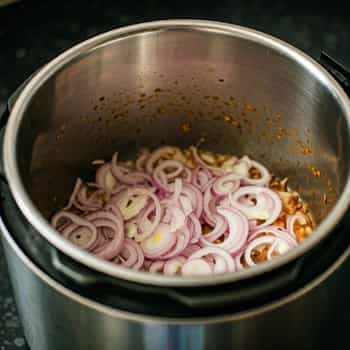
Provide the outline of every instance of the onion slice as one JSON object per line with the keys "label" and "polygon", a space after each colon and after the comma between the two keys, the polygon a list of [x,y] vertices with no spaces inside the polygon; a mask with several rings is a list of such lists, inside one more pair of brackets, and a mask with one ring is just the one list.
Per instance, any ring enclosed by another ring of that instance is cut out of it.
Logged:
{"label": "onion slice", "polygon": [[240,177],[233,173],[231,173],[218,177],[213,184],[212,188],[214,193],[218,196],[229,195],[227,194],[232,193],[238,189],[240,185]]}
{"label": "onion slice", "polygon": [[149,268],[149,272],[152,273],[160,273],[164,270],[163,269],[165,262],[163,261],[154,261],[156,262],[152,262]]}
{"label": "onion slice", "polygon": [[230,254],[234,254],[240,250],[244,245],[247,240],[248,236],[248,222],[245,216],[237,210],[233,208],[218,208],[218,213],[226,219],[229,229],[228,236],[220,243],[213,243],[207,240],[205,236],[201,236],[201,242],[204,246],[213,247],[219,247],[224,249],[230,253]]}
{"label": "onion slice", "polygon": [[207,255],[212,255],[214,259],[214,261],[217,256],[223,259],[226,263],[226,271],[224,272],[231,272],[235,271],[235,265],[234,260],[230,254],[225,250],[221,248],[217,247],[205,247],[201,249],[200,249],[192,254],[188,259],[189,260],[201,258]]}
{"label": "onion slice", "polygon": [[291,233],[292,235],[296,236],[294,226],[297,221],[300,225],[306,225],[307,223],[306,219],[305,218],[302,214],[298,213],[295,214],[287,217],[286,225],[287,227],[287,231]]}
{"label": "onion slice", "polygon": [[[261,220],[264,222],[255,226],[259,228],[270,225],[272,223],[278,218],[281,212],[282,208],[282,203],[280,198],[277,193],[269,189],[264,187],[252,186],[245,186],[240,188],[236,191],[230,195],[230,201],[231,205],[239,210],[250,220]],[[252,198],[249,203],[246,201],[247,197]],[[253,201],[256,201],[255,205],[252,205]]]}
{"label": "onion slice", "polygon": [[177,257],[173,258],[165,262],[163,271],[165,275],[169,275],[172,276],[177,275],[181,273],[181,269],[187,258],[180,256]]}
{"label": "onion slice", "polygon": [[156,259],[170,251],[173,246],[175,245],[176,241],[176,235],[170,231],[170,226],[166,224],[160,223],[156,228],[152,235],[147,238],[141,242],[141,246],[145,255],[149,259]]}
{"label": "onion slice", "polygon": [[198,150],[196,147],[192,146],[191,145],[190,149],[192,153],[194,160],[200,165],[206,168],[216,175],[221,175],[225,172],[224,171],[222,168],[208,165],[201,157],[198,152]]}
{"label": "onion slice", "polygon": [[208,275],[212,274],[213,270],[211,266],[205,259],[201,258],[194,258],[186,261],[182,266],[181,272],[183,276],[204,275]]}
{"label": "onion slice", "polygon": [[[100,258],[130,269],[160,273],[170,276],[191,276],[207,274],[222,274],[244,269],[287,252],[298,245],[296,229],[312,221],[307,214],[303,215],[299,211],[293,215],[287,215],[287,209],[282,206],[283,192],[272,191],[268,186],[272,176],[263,165],[245,156],[238,158],[199,150],[193,146],[183,151],[177,147],[163,146],[154,150],[142,149],[135,160],[123,162],[118,159],[118,153],[114,153],[110,161],[97,160],[92,163],[96,166],[95,178],[90,182],[78,178],[66,207],[52,216],[51,224],[61,235],[74,244]],[[278,226],[286,216],[287,230]]]}

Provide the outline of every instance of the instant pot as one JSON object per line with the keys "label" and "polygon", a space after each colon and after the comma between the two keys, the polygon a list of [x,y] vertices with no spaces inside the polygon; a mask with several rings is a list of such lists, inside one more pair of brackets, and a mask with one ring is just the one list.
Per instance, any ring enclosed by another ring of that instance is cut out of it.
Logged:
{"label": "instant pot", "polygon": [[[350,237],[348,233],[350,190],[350,102],[346,93],[349,87],[347,70],[325,54],[321,56],[321,65],[299,50],[271,36],[246,28],[222,23],[194,20],[169,20],[124,27],[92,38],[64,52],[29,78],[9,100],[8,108],[2,115],[1,221],[2,238],[16,300],[27,340],[32,350],[91,349],[279,349],[317,349],[350,339],[344,326],[350,318],[345,311],[349,306],[350,283],[346,285]],[[199,143],[216,152],[250,156],[262,162],[278,176],[288,176],[290,185],[308,202],[317,226],[313,234],[290,253],[249,269],[229,274],[190,277],[166,276],[131,270],[97,258],[66,241],[49,224],[49,217],[67,201],[76,176],[91,176],[91,160],[110,157],[116,149],[131,158],[142,147],[156,147],[165,143],[185,147]]]}

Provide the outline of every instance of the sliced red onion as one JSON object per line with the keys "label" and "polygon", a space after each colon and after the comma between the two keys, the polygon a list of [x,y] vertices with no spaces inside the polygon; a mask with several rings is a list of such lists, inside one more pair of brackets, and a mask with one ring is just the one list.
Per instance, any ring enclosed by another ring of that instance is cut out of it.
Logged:
{"label": "sliced red onion", "polygon": [[171,212],[170,228],[171,232],[174,232],[182,228],[185,224],[186,217],[185,216],[183,212],[179,207],[173,206],[169,206],[167,209],[168,212]]}
{"label": "sliced red onion", "polygon": [[161,259],[167,259],[178,256],[180,254],[181,254],[188,245],[190,240],[190,233],[187,227],[185,227],[181,230],[176,231],[178,232],[172,234],[176,234],[176,243],[174,247],[167,253],[159,257]]}
{"label": "sliced red onion", "polygon": [[279,255],[284,253],[288,251],[289,249],[288,245],[283,240],[276,238],[276,239],[273,244],[272,244],[268,250],[267,255],[267,260],[271,260],[272,259],[272,255],[277,249],[277,254]]}
{"label": "sliced red onion", "polygon": [[192,146],[191,145],[190,149],[192,153],[194,159],[197,164],[202,166],[210,170],[213,174],[218,175],[223,175],[224,172],[222,168],[208,165],[200,156],[196,147]]}
{"label": "sliced red onion", "polygon": [[124,227],[123,222],[121,219],[121,214],[115,215],[115,213],[110,212],[102,210],[89,214],[84,217],[93,224],[97,228],[108,228],[114,231],[114,236],[108,243],[103,250],[99,252],[95,255],[103,259],[108,260],[115,258],[118,255],[122,248],[124,239]]}
{"label": "sliced red onion", "polygon": [[[250,220],[265,220],[262,224],[256,226],[256,229],[269,225],[276,220],[279,216],[281,212],[282,208],[282,204],[278,194],[268,188],[255,186],[245,186],[240,188],[230,195],[230,201],[232,206],[238,209]],[[242,198],[246,197],[246,196],[255,198],[256,202],[255,206],[247,205],[242,203]]]}
{"label": "sliced red onion", "polygon": [[192,173],[190,169],[186,167],[185,168],[184,166],[183,171],[181,175],[181,179],[182,177],[183,181],[185,181],[189,183],[191,182],[192,174]]}
{"label": "sliced red onion", "polygon": [[141,211],[147,205],[149,195],[145,194],[138,195],[137,193],[131,192],[133,190],[128,188],[114,196],[110,199],[110,203],[114,203],[119,209],[123,216],[124,220],[128,220],[137,216]]}
{"label": "sliced red onion", "polygon": [[223,273],[227,272],[227,264],[225,259],[220,256],[216,256],[213,268],[213,272],[216,273]]}
{"label": "sliced red onion", "polygon": [[145,168],[146,162],[150,154],[150,151],[147,149],[142,149],[137,159],[135,164],[138,171],[143,172],[145,171]]}
{"label": "sliced red onion", "polygon": [[[159,177],[158,176],[159,173],[165,174],[164,175],[168,180],[173,179],[177,177],[183,172],[184,166],[183,164],[178,161],[172,160],[166,160],[157,165],[158,166],[154,169],[153,176]],[[165,170],[168,169],[168,171]]]}
{"label": "sliced red onion", "polygon": [[159,273],[163,272],[163,268],[164,268],[165,261],[156,261],[152,263],[149,268],[149,272],[152,273]]}
{"label": "sliced red onion", "polygon": [[103,231],[104,230],[100,228],[98,229],[97,230],[98,234],[98,238],[95,243],[88,251],[95,255],[104,250],[108,244],[110,240],[104,236]]}
{"label": "sliced red onion", "polygon": [[187,258],[195,252],[199,250],[200,248],[201,250],[201,246],[200,246],[197,244],[190,244],[182,251],[181,255],[186,257]]}
{"label": "sliced red onion", "polygon": [[191,184],[187,183],[183,183],[183,185],[181,195],[182,195],[188,198],[191,202],[192,207],[194,210],[195,214],[198,218],[201,216],[203,209],[203,197],[201,191],[197,188]]}
{"label": "sliced red onion", "polygon": [[[59,231],[61,226],[67,226],[66,223],[70,224],[73,222],[72,217],[73,219],[76,217],[80,219],[80,216],[74,214],[70,212],[64,210],[60,210],[54,214],[51,219],[51,224],[53,227],[54,228]],[[63,219],[63,224],[62,222]],[[61,225],[60,223],[61,220]]]}
{"label": "sliced red onion", "polygon": [[141,246],[144,252],[145,256],[149,259],[154,259],[158,258],[163,255],[164,255],[170,251],[176,243],[176,235],[170,231],[170,226],[166,224],[160,223],[156,228],[152,234],[147,238],[141,242]]}
{"label": "sliced red onion", "polygon": [[290,241],[285,239],[283,235],[279,236],[275,234],[274,236],[270,235],[261,236],[254,239],[249,243],[244,254],[245,261],[246,261],[248,266],[253,266],[255,264],[251,257],[252,251],[262,246],[266,245],[270,245],[269,249],[267,253],[267,258],[269,261],[272,257],[272,253],[275,252],[279,255],[283,254],[287,252],[295,246],[291,245]]}
{"label": "sliced red onion", "polygon": [[267,235],[265,236],[259,237],[251,241],[248,245],[244,253],[244,258],[247,265],[251,267],[252,266],[256,265],[251,256],[252,252],[256,249],[266,245],[271,245],[276,241],[276,237],[275,237]]}
{"label": "sliced red onion", "polygon": [[213,270],[210,264],[203,258],[194,258],[186,261],[182,266],[181,272],[183,276],[205,275],[209,275],[212,274]]}
{"label": "sliced red onion", "polygon": [[180,256],[177,257],[173,258],[165,262],[163,271],[165,275],[171,275],[169,276],[177,275],[181,273],[181,269],[187,258]]}
{"label": "sliced red onion", "polygon": [[287,217],[286,223],[287,231],[291,233],[294,237],[295,235],[294,226],[296,222],[299,222],[300,225],[306,225],[307,223],[307,222],[305,218],[302,214],[297,213],[293,215]]}
{"label": "sliced red onion", "polygon": [[229,231],[227,237],[220,243],[213,243],[207,240],[205,234],[201,238],[201,242],[204,246],[217,247],[223,248],[232,254],[234,254],[240,250],[244,245],[247,240],[248,236],[248,222],[245,216],[237,210],[233,208],[218,208],[218,213],[223,216],[226,220],[229,227]]}
{"label": "sliced red onion", "polygon": [[[250,159],[248,156],[244,156],[233,166],[232,171],[238,175],[242,177],[243,184],[249,185],[262,186],[266,186],[269,182],[271,180],[271,176],[268,170],[260,163]],[[252,168],[256,168],[259,172],[261,176],[257,179],[250,178],[249,170]]]}
{"label": "sliced red onion", "polygon": [[[177,147],[164,146],[150,153],[146,148],[140,153],[135,163],[118,161],[116,152],[109,164],[99,160],[93,163],[100,165],[96,172],[96,183],[83,182],[78,178],[65,211],[58,212],[52,218],[52,225],[65,237],[78,246],[103,259],[137,270],[163,273],[167,275],[194,275],[231,272],[255,265],[252,256],[253,251],[264,247],[267,261],[297,246],[294,230],[295,223],[306,224],[306,218],[300,214],[287,217],[287,230],[272,225],[282,211],[282,203],[278,195],[267,187],[271,177],[267,168],[245,156],[239,160],[235,157],[227,158],[220,167],[215,166],[215,157],[208,153],[199,154],[197,148],[191,146],[192,159],[187,159]],[[249,172],[254,167],[260,174],[260,179],[252,179]],[[203,235],[202,228],[207,224],[212,227],[212,231]]]}
{"label": "sliced red onion", "polygon": [[221,248],[217,247],[205,247],[201,249],[192,254],[188,259],[189,260],[201,258],[207,255],[212,255],[215,261],[216,256],[220,256],[219,257],[224,259],[226,263],[227,267],[226,272],[231,272],[235,271],[235,264],[233,259],[231,255],[225,250]]}
{"label": "sliced red onion", "polygon": [[238,189],[240,185],[240,181],[239,177],[235,174],[231,173],[218,177],[213,184],[212,188],[214,193],[219,196],[228,195],[226,194],[232,193]]}
{"label": "sliced red onion", "polygon": [[188,225],[187,223],[187,225],[191,234],[190,244],[191,243],[193,244],[199,242],[200,239],[202,235],[202,227],[200,222],[198,218],[192,212],[187,218]]}
{"label": "sliced red onion", "polygon": [[294,236],[290,232],[283,229],[277,226],[268,226],[255,231],[249,236],[248,241],[249,242],[264,234],[267,235],[271,235],[286,241],[291,248],[296,247],[298,244]]}
{"label": "sliced red onion", "polygon": [[78,177],[74,186],[73,191],[69,199],[68,204],[61,210],[70,210],[73,205],[76,199],[77,194],[79,191],[82,185],[82,180],[79,178]]}
{"label": "sliced red onion", "polygon": [[172,200],[175,202],[177,202],[181,193],[182,189],[182,179],[176,178],[174,184],[172,191],[173,189],[173,195]]}
{"label": "sliced red onion", "polygon": [[202,236],[201,237],[201,241],[207,242],[211,242],[211,243],[220,238],[228,229],[228,225],[226,220],[221,216],[216,214],[215,217],[215,221],[216,221],[214,229],[210,232]]}
{"label": "sliced red onion", "polygon": [[[67,235],[77,228],[84,227],[88,229],[91,233],[91,239],[92,243],[88,244],[87,243],[88,250],[97,238],[97,232],[96,227],[87,220],[73,213],[61,210],[54,215],[51,220],[51,224],[55,229],[60,230],[61,233],[66,236]],[[65,222],[64,226],[59,226],[59,222],[63,219]],[[83,243],[84,247],[86,244],[86,242]]]}
{"label": "sliced red onion", "polygon": [[179,199],[180,205],[180,206],[186,217],[187,217],[192,213],[194,212],[194,208],[193,208],[191,200],[190,201],[189,197],[182,195],[180,195],[178,199]]}
{"label": "sliced red onion", "polygon": [[209,182],[209,183],[204,193],[203,200],[203,219],[211,226],[215,226],[215,221],[216,219],[215,214],[217,213],[216,210],[217,198],[213,196],[212,189],[212,184],[214,183],[215,179],[214,179]]}
{"label": "sliced red onion", "polygon": [[164,146],[157,149],[151,153],[147,160],[146,165],[146,170],[149,174],[154,173],[155,166],[157,162],[162,159],[167,159],[172,155],[179,151],[178,148],[169,146]]}
{"label": "sliced red onion", "polygon": [[132,171],[126,167],[117,164],[117,153],[115,153],[112,158],[110,170],[115,178],[121,182],[130,185],[134,185],[148,183],[146,182],[151,183],[152,179],[150,175],[144,172]]}
{"label": "sliced red onion", "polygon": [[138,244],[134,241],[131,239],[125,239],[124,242],[123,249],[120,254],[121,254],[121,256],[125,258],[125,255],[128,255],[122,265],[126,267],[129,267],[135,270],[139,270],[143,265],[144,261],[144,255],[142,250]]}
{"label": "sliced red onion", "polygon": [[97,239],[97,231],[96,227],[87,220],[69,212],[61,211],[54,215],[51,221],[52,225],[56,228],[59,221],[63,218],[70,220],[72,223],[64,228],[61,233],[67,239],[78,246],[82,249],[88,250],[92,248]]}
{"label": "sliced red onion", "polygon": [[[152,234],[152,233],[159,223],[162,215],[162,211],[158,197],[150,190],[146,188],[140,187],[135,187],[127,189],[127,195],[130,199],[134,197],[146,196],[152,199],[154,207],[154,217],[152,221],[149,220],[148,217],[151,212],[145,211],[138,221],[139,227],[139,234],[134,238],[138,241],[141,241]],[[141,213],[145,206],[142,207],[143,202],[137,204],[137,210],[131,212],[128,216],[124,217],[126,220],[126,217],[130,219],[136,211],[136,215]],[[121,211],[123,212],[123,208]]]}
{"label": "sliced red onion", "polygon": [[121,260],[121,265],[125,266],[130,268],[137,263],[138,258],[136,250],[134,246],[128,242],[129,240],[130,239],[125,239],[123,245],[123,247],[118,257],[113,260],[113,261],[117,263]]}
{"label": "sliced red onion", "polygon": [[105,192],[101,189],[100,189],[93,191],[89,196],[88,194],[88,190],[87,186],[82,185],[84,186],[81,186],[76,195],[75,201],[73,202],[74,206],[82,211],[92,211],[100,209],[104,204],[106,197],[107,197]]}
{"label": "sliced red onion", "polygon": [[99,167],[97,170],[95,178],[96,183],[102,188],[112,191],[117,185],[118,183],[116,179],[113,175],[111,171],[111,165],[108,163]]}
{"label": "sliced red onion", "polygon": [[152,178],[152,184],[158,189],[165,193],[168,193],[172,191],[170,190],[168,180],[166,176],[163,172],[159,172],[158,174],[154,174]]}
{"label": "sliced red onion", "polygon": [[148,271],[150,267],[154,262],[153,260],[149,260],[145,259],[144,261],[143,268],[147,271]]}
{"label": "sliced red onion", "polygon": [[[153,232],[154,228],[155,213],[156,207],[154,203],[151,203],[141,211],[137,218],[137,222],[138,230],[137,235],[133,236],[137,242],[140,242],[147,237]],[[139,233],[141,227],[142,227],[143,233]],[[161,209],[160,207],[161,213],[159,216],[160,218],[162,214],[162,207]]]}
{"label": "sliced red onion", "polygon": [[211,180],[212,176],[212,175],[209,170],[205,167],[202,166],[198,166],[194,169],[191,181],[193,185],[194,185],[200,189],[202,190],[207,183]]}

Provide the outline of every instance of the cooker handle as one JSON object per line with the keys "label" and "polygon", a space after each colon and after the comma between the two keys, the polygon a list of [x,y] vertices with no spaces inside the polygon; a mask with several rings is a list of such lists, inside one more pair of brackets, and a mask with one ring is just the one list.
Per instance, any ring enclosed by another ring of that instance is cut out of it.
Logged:
{"label": "cooker handle", "polygon": [[99,292],[104,287],[118,288],[118,292],[126,291],[139,297],[150,299],[159,296],[171,301],[180,307],[199,308],[217,307],[219,305],[241,305],[253,300],[256,301],[271,295],[272,292],[279,292],[287,287],[297,279],[303,264],[302,260],[295,261],[276,273],[274,272],[267,273],[270,278],[265,275],[259,276],[252,281],[241,281],[224,285],[220,288],[213,286],[199,288],[176,288],[145,285],[111,277],[79,264],[69,257],[52,247],[51,252],[52,264],[57,272],[59,272],[65,282],[72,286],[72,283],[83,290],[87,290]]}
{"label": "cooker handle", "polygon": [[[180,307],[183,306],[184,301],[181,294],[170,288],[146,285],[125,280],[112,277],[89,268],[76,262],[71,258],[66,255],[55,248],[51,246],[51,261],[55,271],[59,273],[63,281],[71,287],[75,287],[82,291],[86,291],[93,292],[94,295],[100,294],[102,290],[111,288],[117,291],[118,299],[124,294],[128,296],[123,299],[125,304],[127,299],[142,300],[149,299],[153,300],[157,296],[170,300]],[[108,298],[108,295],[103,297]]]}
{"label": "cooker handle", "polygon": [[326,51],[322,51],[319,60],[321,64],[337,81],[343,88],[345,92],[349,95],[350,95],[350,72],[348,68],[325,52]]}

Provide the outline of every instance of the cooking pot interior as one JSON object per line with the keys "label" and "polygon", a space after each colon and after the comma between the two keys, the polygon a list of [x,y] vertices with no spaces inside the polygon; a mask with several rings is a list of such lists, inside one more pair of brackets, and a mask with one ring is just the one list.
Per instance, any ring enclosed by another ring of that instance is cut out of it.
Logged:
{"label": "cooking pot interior", "polygon": [[77,176],[90,180],[94,168],[90,162],[96,159],[109,159],[116,150],[122,158],[132,158],[141,147],[154,147],[164,144],[186,147],[193,144],[209,150],[241,156],[248,155],[263,163],[277,176],[290,178],[289,184],[308,201],[316,223],[327,214],[342,191],[349,171],[348,154],[349,144],[347,127],[343,113],[332,92],[332,87],[327,85],[314,67],[303,64],[301,58],[270,47],[266,43],[217,30],[177,28],[166,30],[154,30],[109,40],[88,52],[83,52],[47,79],[35,93],[25,112],[17,140],[17,154],[21,177],[34,203],[48,219],[56,209],[66,204]]}

